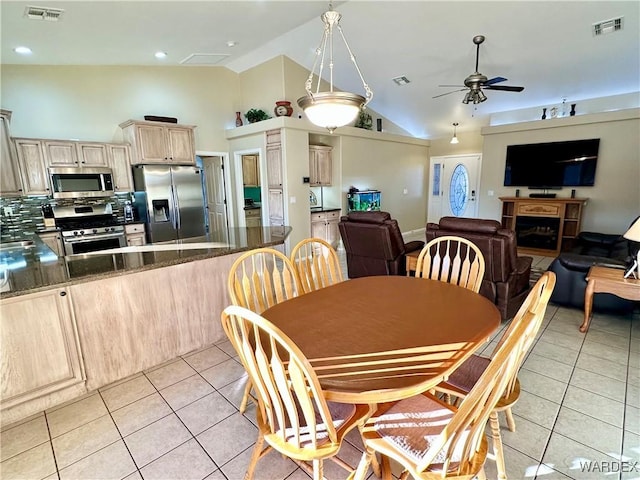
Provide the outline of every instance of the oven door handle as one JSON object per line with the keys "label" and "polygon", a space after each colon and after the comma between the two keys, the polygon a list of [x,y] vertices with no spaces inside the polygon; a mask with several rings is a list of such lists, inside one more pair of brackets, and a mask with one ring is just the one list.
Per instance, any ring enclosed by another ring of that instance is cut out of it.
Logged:
{"label": "oven door handle", "polygon": [[118,233],[107,234],[101,235],[95,235],[91,237],[87,238],[69,237],[63,237],[63,241],[68,244],[79,243],[85,243],[104,239],[125,237],[124,232],[120,232]]}

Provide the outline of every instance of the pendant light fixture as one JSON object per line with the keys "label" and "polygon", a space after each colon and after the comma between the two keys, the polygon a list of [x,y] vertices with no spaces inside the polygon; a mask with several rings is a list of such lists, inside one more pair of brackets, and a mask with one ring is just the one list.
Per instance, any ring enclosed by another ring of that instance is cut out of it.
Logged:
{"label": "pendant light fixture", "polygon": [[458,138],[457,137],[456,132],[457,126],[460,124],[457,122],[453,122],[454,130],[453,136],[450,141],[451,144],[458,144],[459,142]]}
{"label": "pendant light fixture", "polygon": [[[366,106],[373,97],[373,93],[365,81],[354,56],[347,42],[339,22],[342,15],[333,10],[331,2],[328,10],[320,16],[324,26],[323,34],[320,44],[316,50],[316,56],[313,67],[308,78],[305,83],[305,88],[307,95],[298,99],[297,103],[304,111],[309,120],[315,125],[327,128],[331,134],[336,128],[346,125],[355,120],[360,110]],[[333,54],[334,43],[333,38],[334,30],[338,31],[345,45],[350,58],[363,84],[365,96],[353,93],[334,91],[333,78],[334,61]],[[329,79],[329,91],[320,92],[320,87],[325,59],[328,59]],[[317,67],[317,85],[313,90],[313,77]]]}

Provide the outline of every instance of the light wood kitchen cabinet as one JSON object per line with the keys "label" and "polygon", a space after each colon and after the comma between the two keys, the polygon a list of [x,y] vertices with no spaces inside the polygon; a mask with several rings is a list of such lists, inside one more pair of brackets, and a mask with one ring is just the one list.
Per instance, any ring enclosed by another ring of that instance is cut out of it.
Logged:
{"label": "light wood kitchen cabinet", "polygon": [[311,214],[311,237],[319,238],[323,239],[329,243],[336,249],[340,240],[340,235],[338,225],[340,217],[340,210],[333,210],[335,211],[319,212],[315,212]]}
{"label": "light wood kitchen cabinet", "polygon": [[3,409],[5,409],[84,382],[85,375],[80,348],[77,329],[70,298],[65,288],[58,288],[1,300],[2,315],[0,319],[3,333],[0,337],[1,355],[0,373],[2,380],[0,394]]}
{"label": "light wood kitchen cabinet", "polygon": [[275,226],[284,226],[284,206],[283,191],[280,189],[269,189],[268,192],[269,220],[270,225]]}
{"label": "light wood kitchen cabinet", "polygon": [[115,192],[129,192],[134,190],[131,168],[130,147],[125,144],[107,144],[106,147],[107,151],[108,165],[112,169],[113,177],[113,186]]}
{"label": "light wood kitchen cabinet", "polygon": [[280,130],[272,130],[266,132],[266,159],[268,190],[268,217],[270,226],[284,226],[285,222],[284,213],[284,198],[283,179],[282,156],[281,135]]}
{"label": "light wood kitchen cabinet", "polygon": [[282,163],[282,158],[281,145],[276,146],[267,146],[266,152],[267,160],[267,172],[268,188],[282,188],[283,184]]}
{"label": "light wood kitchen cabinet", "polygon": [[79,165],[78,152],[75,143],[71,141],[50,140],[42,139],[45,161],[47,167],[78,167]]}
{"label": "light wood kitchen cabinet", "polygon": [[309,160],[310,186],[330,186],[332,183],[332,147],[316,145],[309,145]]}
{"label": "light wood kitchen cabinet", "polygon": [[48,195],[50,191],[43,147],[42,143],[39,139],[15,138],[14,139],[21,175],[24,195]]}
{"label": "light wood kitchen cabinet", "polygon": [[145,226],[144,224],[129,224],[125,226],[125,234],[127,246],[141,246],[146,245]]}
{"label": "light wood kitchen cabinet", "polygon": [[123,130],[124,139],[132,145],[132,153],[131,164],[170,164],[195,165],[195,154],[194,127],[192,126],[154,122],[130,120],[119,125]]}
{"label": "light wood kitchen cabinet", "polygon": [[43,233],[39,234],[39,238],[59,257],[64,255],[64,248],[60,232],[53,232],[49,233]]}
{"label": "light wood kitchen cabinet", "polygon": [[11,112],[4,110],[0,110],[0,147],[1,148],[0,155],[0,195],[5,196],[20,195],[22,191],[18,161],[10,135],[9,125],[11,116]]}
{"label": "light wood kitchen cabinet", "polygon": [[77,142],[76,146],[78,153],[79,167],[108,167],[109,163],[107,147],[104,143],[90,142]]}
{"label": "light wood kitchen cabinet", "polygon": [[242,155],[242,162],[243,184],[245,186],[251,186],[255,187],[260,185],[259,163],[257,155]]}

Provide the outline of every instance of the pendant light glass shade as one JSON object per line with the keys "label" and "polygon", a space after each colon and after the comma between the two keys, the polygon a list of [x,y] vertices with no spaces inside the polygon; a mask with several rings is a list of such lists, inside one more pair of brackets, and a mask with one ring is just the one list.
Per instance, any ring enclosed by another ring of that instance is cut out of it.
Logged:
{"label": "pendant light glass shade", "polygon": [[[349,124],[355,120],[359,112],[372,99],[373,94],[363,77],[339,24],[341,16],[338,12],[333,11],[330,3],[330,10],[324,13],[321,17],[324,24],[324,30],[320,45],[316,50],[316,57],[313,67],[305,84],[307,95],[298,99],[297,103],[304,111],[309,120],[316,125],[326,128],[332,133],[336,128]],[[334,67],[333,50],[333,34],[335,29],[339,32],[357,72],[363,84],[365,96],[347,92],[336,92],[333,88],[333,71]],[[328,57],[329,70],[329,91],[321,92],[320,87],[325,59]],[[312,86],[317,67],[317,83],[315,91]]]}
{"label": "pendant light glass shade", "polygon": [[452,137],[450,141],[451,144],[458,144],[459,142],[459,141],[456,134],[456,130],[459,123],[455,122],[456,123],[453,123],[454,128],[454,132]]}

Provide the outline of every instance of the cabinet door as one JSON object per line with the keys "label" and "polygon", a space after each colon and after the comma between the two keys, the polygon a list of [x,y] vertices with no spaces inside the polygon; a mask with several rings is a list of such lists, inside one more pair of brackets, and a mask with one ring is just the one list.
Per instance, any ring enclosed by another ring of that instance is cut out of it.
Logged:
{"label": "cabinet door", "polygon": [[129,146],[120,144],[109,144],[107,147],[109,165],[113,173],[114,187],[114,191],[119,192],[126,192],[133,191],[133,182],[132,177]]}
{"label": "cabinet door", "polygon": [[244,186],[259,186],[260,184],[258,161],[258,155],[242,155],[242,162],[243,182]]}
{"label": "cabinet door", "polygon": [[332,154],[331,149],[327,148],[323,148],[316,151],[316,160],[317,178],[320,185],[326,186],[330,186],[332,183]]}
{"label": "cabinet door", "polygon": [[271,147],[268,146],[266,151],[267,157],[267,171],[268,187],[282,187],[283,182],[282,178],[282,169],[281,146]]}
{"label": "cabinet door", "polygon": [[146,241],[144,232],[141,234],[133,234],[131,235],[127,234],[126,237],[126,241],[128,246],[141,246],[146,245]]}
{"label": "cabinet door", "polygon": [[78,143],[77,146],[79,162],[81,166],[94,167],[108,167],[108,157],[106,145],[99,143]]}
{"label": "cabinet door", "polygon": [[15,297],[0,301],[2,312],[0,319],[3,333],[0,337],[0,374],[2,379],[0,393],[3,409],[23,402],[82,382],[85,377],[81,357],[76,325],[71,306],[70,298],[65,289],[53,289],[42,292]]}
{"label": "cabinet door", "polygon": [[22,192],[18,163],[9,134],[8,118],[0,114],[0,142],[1,140],[0,149],[0,195],[4,196],[15,195],[20,195]]}
{"label": "cabinet door", "polygon": [[173,163],[195,165],[195,148],[192,128],[178,127],[166,127],[166,138],[167,138],[169,161]]}
{"label": "cabinet door", "polygon": [[338,225],[340,218],[340,211],[334,211],[332,212],[327,212],[326,233],[326,238],[327,242],[331,244],[336,249],[341,238]]}
{"label": "cabinet door", "polygon": [[318,172],[317,157],[317,152],[313,149],[309,149],[309,166],[310,186],[318,186],[319,184]]}
{"label": "cabinet door", "polygon": [[46,164],[50,167],[75,167],[79,166],[77,151],[75,143],[62,141],[48,140],[43,141]]}
{"label": "cabinet door", "polygon": [[327,225],[323,214],[311,214],[311,236],[314,238],[321,238],[322,240],[326,240],[327,232]]}
{"label": "cabinet door", "polygon": [[268,196],[268,202],[270,225],[284,225],[284,205],[283,194],[282,190],[278,189],[269,189]]}
{"label": "cabinet door", "polygon": [[168,154],[168,150],[165,139],[165,127],[154,125],[136,125],[139,152],[141,159],[141,163],[165,163],[169,162]]}
{"label": "cabinet door", "polygon": [[59,257],[64,255],[64,249],[61,236],[57,231],[52,233],[44,233],[39,235],[40,239]]}
{"label": "cabinet door", "polygon": [[44,158],[44,154],[42,144],[40,140],[28,139],[15,139],[15,144],[22,178],[23,194],[27,195],[32,194],[37,194],[48,195],[50,192],[48,185],[48,178]]}

